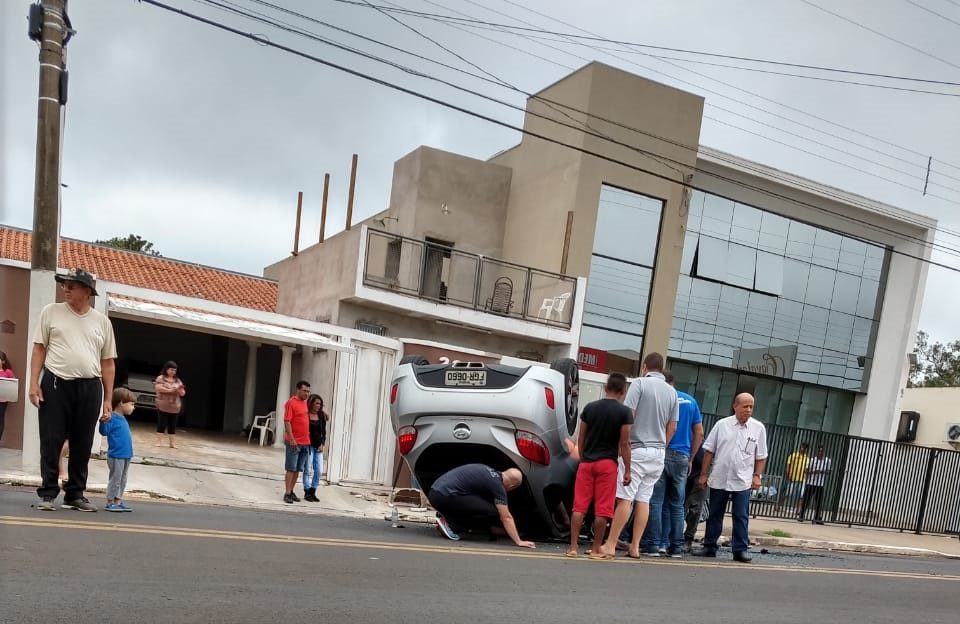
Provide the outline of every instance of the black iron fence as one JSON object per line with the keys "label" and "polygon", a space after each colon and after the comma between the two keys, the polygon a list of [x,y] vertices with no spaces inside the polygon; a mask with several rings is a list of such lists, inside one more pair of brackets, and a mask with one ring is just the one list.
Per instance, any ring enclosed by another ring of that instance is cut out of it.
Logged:
{"label": "black iron fence", "polygon": [[572,314],[576,293],[576,278],[549,272],[463,251],[449,246],[369,229],[364,264],[363,284],[436,302],[483,311],[488,313],[567,328],[572,325]]}
{"label": "black iron fence", "polygon": [[[754,517],[797,518],[806,494],[805,520],[911,531],[918,533],[960,534],[960,451],[920,446],[771,424],[766,424],[769,455],[761,488],[753,495],[750,512]],[[809,466],[822,446],[824,458],[829,459],[830,469],[819,490],[806,487],[805,479],[797,480],[802,470],[791,469],[790,459],[803,443],[808,444],[808,457],[798,465]],[[721,416],[704,414],[704,426],[706,432]]]}

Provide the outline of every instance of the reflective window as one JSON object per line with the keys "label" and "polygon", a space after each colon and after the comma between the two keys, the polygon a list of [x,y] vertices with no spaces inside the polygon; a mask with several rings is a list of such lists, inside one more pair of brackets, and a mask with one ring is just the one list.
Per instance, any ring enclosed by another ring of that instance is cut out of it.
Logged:
{"label": "reflective window", "polygon": [[887,253],[886,248],[696,190],[692,198],[670,345],[671,356],[722,366],[738,366],[737,359],[749,367],[764,366],[757,358],[782,358],[776,376],[843,389],[865,390],[863,370],[871,365]]}
{"label": "reflective window", "polygon": [[[608,369],[635,374],[641,353],[662,209],[662,201],[642,195],[604,185],[601,189],[593,249],[585,299],[581,345],[607,352]],[[690,312],[684,307],[676,309],[676,314],[686,315]],[[676,333],[676,343],[682,345],[682,331]],[[682,302],[678,291],[678,305]]]}

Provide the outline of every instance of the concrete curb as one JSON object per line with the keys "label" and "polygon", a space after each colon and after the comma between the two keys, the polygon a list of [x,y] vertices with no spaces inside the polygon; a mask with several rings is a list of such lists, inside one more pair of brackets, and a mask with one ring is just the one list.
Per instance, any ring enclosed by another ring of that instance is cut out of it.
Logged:
{"label": "concrete curb", "polygon": [[960,559],[960,555],[942,552],[929,549],[845,542],[834,542],[822,540],[795,538],[781,538],[766,536],[751,536],[751,543],[760,546],[799,548],[814,550],[820,550],[903,556],[932,556],[953,559]]}

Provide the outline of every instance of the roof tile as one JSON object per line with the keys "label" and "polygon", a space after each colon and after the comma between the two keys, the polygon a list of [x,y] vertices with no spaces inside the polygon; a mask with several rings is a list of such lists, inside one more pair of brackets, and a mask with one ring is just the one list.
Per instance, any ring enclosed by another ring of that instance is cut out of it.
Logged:
{"label": "roof tile", "polygon": [[[186,262],[129,251],[61,237],[60,243],[59,264],[61,268],[82,268],[96,275],[98,279],[185,296],[253,309],[275,312],[277,303],[278,284],[272,280]],[[0,258],[29,262],[31,255],[31,232],[0,225]]]}

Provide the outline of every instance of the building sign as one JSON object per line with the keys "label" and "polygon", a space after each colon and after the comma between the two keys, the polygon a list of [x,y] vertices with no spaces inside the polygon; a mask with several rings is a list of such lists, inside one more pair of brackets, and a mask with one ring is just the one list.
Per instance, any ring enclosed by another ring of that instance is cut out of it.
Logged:
{"label": "building sign", "polygon": [[745,372],[785,378],[792,378],[797,354],[797,345],[752,349],[735,349],[733,355],[734,367]]}
{"label": "building sign", "polygon": [[595,349],[587,347],[580,347],[578,354],[578,363],[581,370],[600,373],[607,373],[607,352],[602,350]]}

